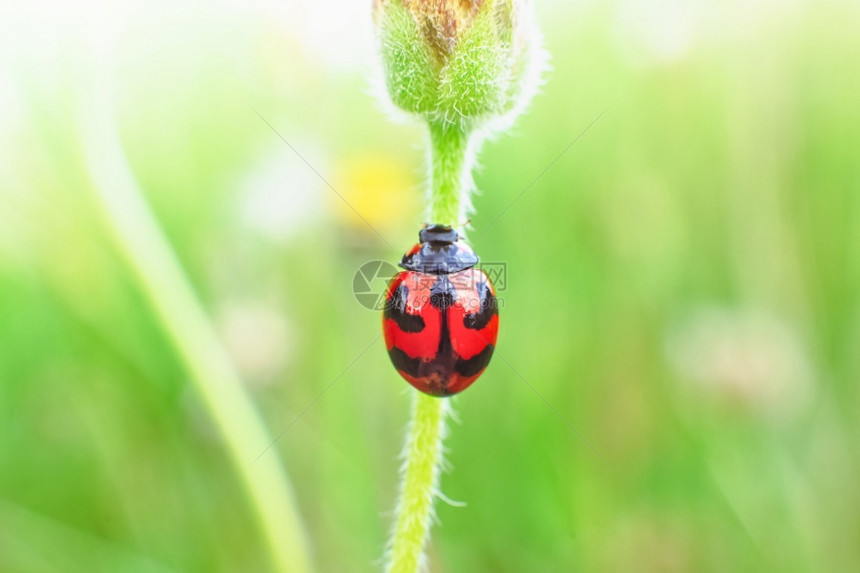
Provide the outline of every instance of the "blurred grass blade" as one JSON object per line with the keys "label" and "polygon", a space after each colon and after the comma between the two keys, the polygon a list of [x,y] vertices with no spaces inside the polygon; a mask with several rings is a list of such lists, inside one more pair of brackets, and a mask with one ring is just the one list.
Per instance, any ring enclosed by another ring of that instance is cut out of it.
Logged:
{"label": "blurred grass blade", "polygon": [[245,485],[278,570],[302,573],[310,570],[308,544],[288,477],[277,456],[268,454],[254,463],[254,456],[271,440],[233,365],[230,361],[189,281],[139,189],[123,152],[113,114],[110,89],[95,82],[90,93],[79,93],[78,107],[80,136],[97,201],[101,208],[112,240],[126,261],[139,285],[192,377],[199,393],[223,437],[232,460]]}
{"label": "blurred grass blade", "polygon": [[82,531],[7,501],[0,499],[0,537],[3,541],[0,556],[0,567],[4,570],[32,571],[41,570],[59,571],[78,570],[120,571],[135,573],[173,573],[174,569],[120,545]]}

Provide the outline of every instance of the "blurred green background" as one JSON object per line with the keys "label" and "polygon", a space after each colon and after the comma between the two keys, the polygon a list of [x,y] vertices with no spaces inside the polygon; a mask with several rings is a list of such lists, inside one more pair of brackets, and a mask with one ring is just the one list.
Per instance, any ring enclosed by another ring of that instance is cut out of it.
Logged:
{"label": "blurred green background", "polygon": [[[860,571],[860,105],[860,9],[855,1],[562,1],[535,2],[553,65],[544,88],[514,130],[485,146],[471,242],[483,259],[508,263],[497,358],[475,386],[455,399],[442,492],[465,507],[440,502],[428,558],[431,571]],[[92,82],[110,83],[115,91],[119,134],[135,177],[272,438],[289,428],[268,452],[289,474],[317,571],[378,571],[396,497],[399,461],[412,391],[390,365],[381,341],[357,358],[380,331],[380,316],[359,306],[351,292],[354,271],[369,259],[397,260],[414,241],[423,217],[424,135],[420,125],[392,123],[372,94],[373,44],[368,2],[275,2],[31,4],[0,13],[0,571],[268,571],[275,565],[221,430],[104,217],[82,143],[92,127],[80,117]],[[387,247],[257,115],[256,110],[387,239]],[[485,232],[486,228],[604,108],[607,112]],[[268,444],[262,441],[238,457],[252,461]]]}

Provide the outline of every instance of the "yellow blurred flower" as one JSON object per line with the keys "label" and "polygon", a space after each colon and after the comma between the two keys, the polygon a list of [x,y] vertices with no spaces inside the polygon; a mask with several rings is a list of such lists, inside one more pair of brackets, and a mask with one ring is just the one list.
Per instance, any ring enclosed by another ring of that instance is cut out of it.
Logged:
{"label": "yellow blurred flower", "polygon": [[421,222],[419,218],[421,196],[418,189],[418,184],[408,171],[402,167],[402,163],[380,154],[369,153],[348,157],[339,164],[332,184],[345,201],[334,194],[329,195],[333,211],[340,223],[362,233],[374,233],[368,224],[385,236],[384,229],[392,230],[405,224],[416,225]]}

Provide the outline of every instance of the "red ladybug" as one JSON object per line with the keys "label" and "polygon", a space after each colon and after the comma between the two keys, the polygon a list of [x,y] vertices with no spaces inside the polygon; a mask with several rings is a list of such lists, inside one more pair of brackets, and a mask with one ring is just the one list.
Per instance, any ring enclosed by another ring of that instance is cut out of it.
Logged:
{"label": "red ladybug", "polygon": [[474,268],[479,259],[466,244],[459,242],[458,233],[449,226],[432,225],[419,232],[420,242],[405,254],[400,264],[405,269],[392,279],[386,293],[383,315],[383,331],[389,355],[400,375],[420,391],[436,396],[448,396],[462,391],[472,384],[486,368],[493,353],[497,337],[499,320],[495,290],[484,271]]}

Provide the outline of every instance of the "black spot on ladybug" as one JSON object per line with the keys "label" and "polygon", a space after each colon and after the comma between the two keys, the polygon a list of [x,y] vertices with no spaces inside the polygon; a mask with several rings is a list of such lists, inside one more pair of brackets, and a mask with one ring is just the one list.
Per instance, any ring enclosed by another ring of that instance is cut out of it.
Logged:
{"label": "black spot on ladybug", "polygon": [[422,362],[421,358],[412,358],[402,350],[395,346],[388,351],[390,359],[397,370],[413,377],[418,377]]}
{"label": "black spot on ladybug", "polygon": [[481,352],[468,359],[461,359],[457,360],[454,369],[457,373],[463,376],[468,377],[474,376],[480,373],[488,364],[492,356],[494,349],[494,345],[488,344]]}
{"label": "black spot on ladybug", "polygon": [[383,313],[384,319],[392,319],[402,331],[411,333],[420,332],[424,329],[425,323],[422,317],[410,314],[406,312],[406,302],[408,295],[408,290],[406,285],[401,284],[391,295],[386,301]]}
{"label": "black spot on ladybug", "polygon": [[464,326],[470,329],[479,330],[485,328],[489,323],[493,316],[497,316],[498,312],[496,299],[488,285],[484,282],[477,283],[477,291],[479,296],[480,308],[477,312],[465,315],[464,320]]}

